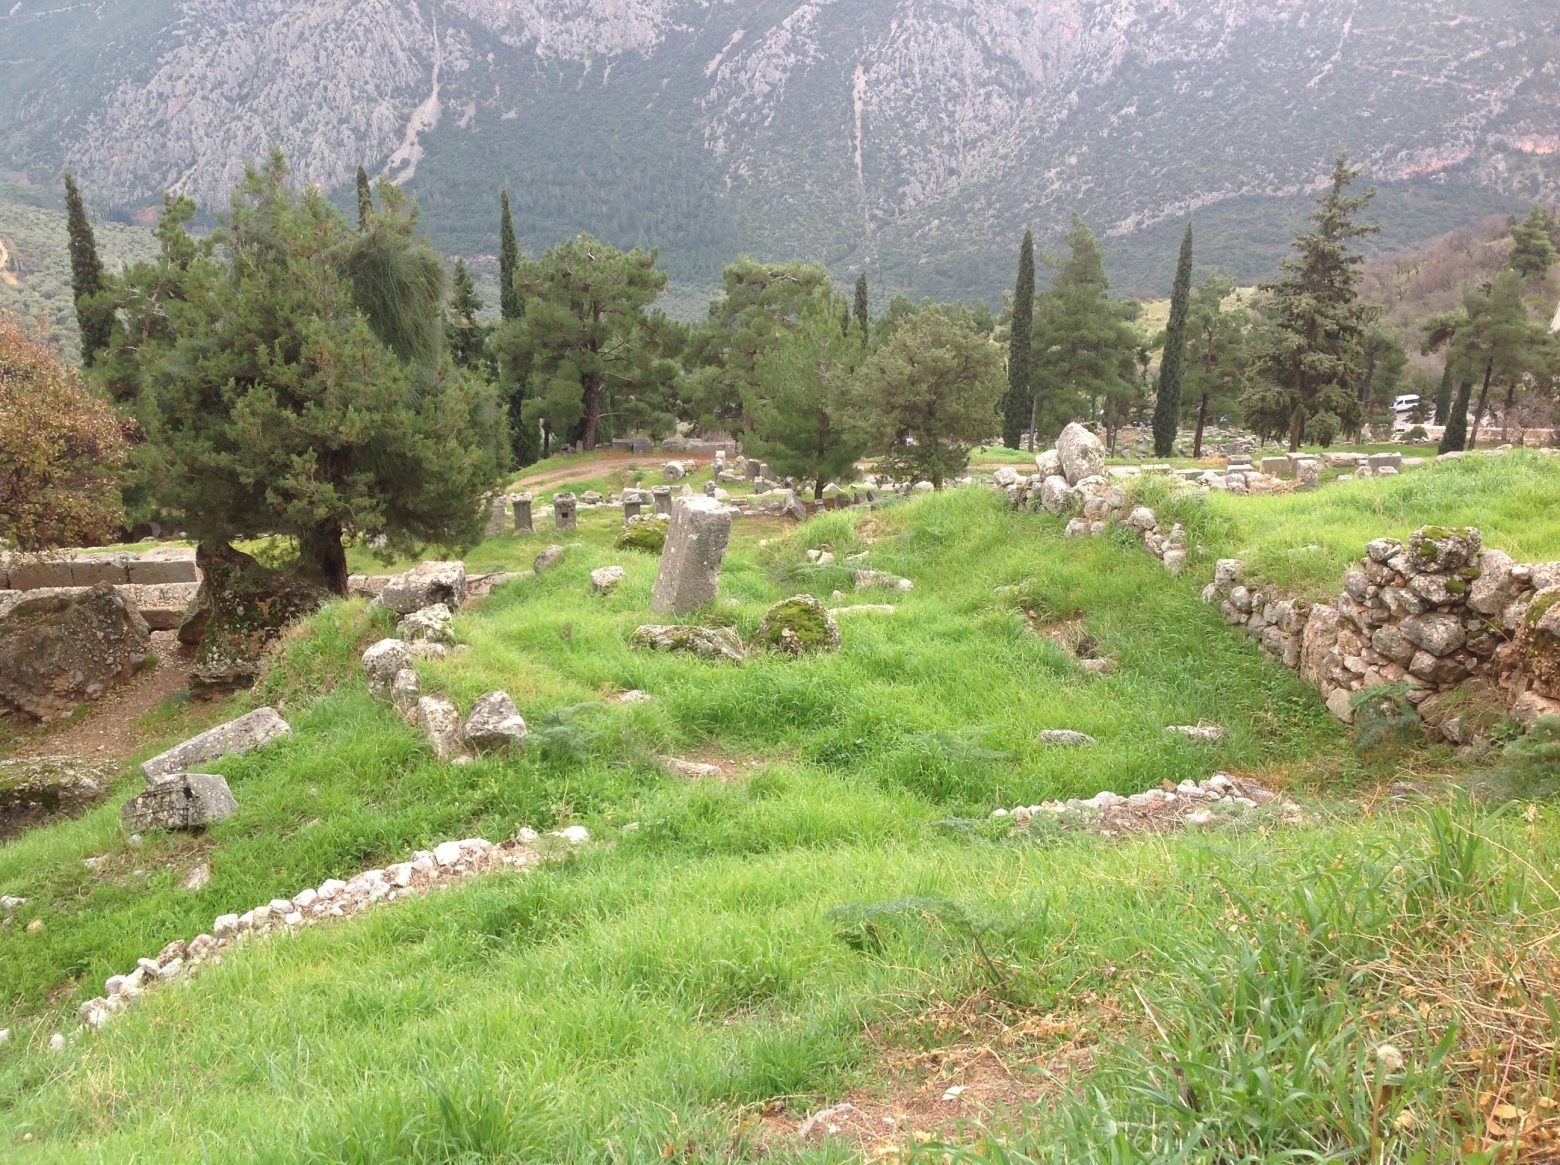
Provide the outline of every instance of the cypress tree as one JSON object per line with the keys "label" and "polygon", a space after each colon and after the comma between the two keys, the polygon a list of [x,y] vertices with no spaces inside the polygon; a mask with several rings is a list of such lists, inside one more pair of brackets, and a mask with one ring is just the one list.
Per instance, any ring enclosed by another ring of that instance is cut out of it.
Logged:
{"label": "cypress tree", "polygon": [[1009,387],[1003,401],[1002,437],[1007,448],[1018,448],[1024,431],[1031,419],[1032,405],[1030,374],[1031,340],[1035,275],[1032,232],[1026,231],[1022,241],[1012,311],[1008,368]]}
{"label": "cypress tree", "polygon": [[1454,378],[1450,359],[1448,359],[1444,367],[1434,404],[1433,424],[1445,426],[1451,406]]}
{"label": "cypress tree", "polygon": [[520,319],[523,309],[515,279],[520,260],[520,255],[511,215],[509,193],[506,185],[501,192],[500,251],[500,312],[502,320]]}
{"label": "cypress tree", "polygon": [[88,219],[85,206],[72,173],[67,171],[64,177],[73,295],[80,333],[83,366],[91,367],[98,353],[107,347],[112,326],[112,313],[96,300],[104,290],[104,269],[96,247],[94,233]]}
{"label": "cypress tree", "polygon": [[373,211],[372,193],[368,176],[363,166],[359,165],[356,175],[356,186],[358,210],[358,224],[360,230],[366,230]]}
{"label": "cypress tree", "polygon": [[1164,457],[1172,455],[1179,423],[1182,371],[1191,283],[1193,250],[1193,229],[1189,221],[1182,242],[1174,284],[1161,364],[1158,390],[1152,424],[1156,457]]}
{"label": "cypress tree", "polygon": [[869,336],[868,280],[864,272],[858,276],[855,287],[854,314],[856,322],[860,331],[860,341],[863,347],[867,345]]}
{"label": "cypress tree", "polygon": [[1460,382],[1455,401],[1449,414],[1446,419],[1445,431],[1437,451],[1443,453],[1465,450],[1467,442],[1467,414],[1470,406],[1473,381],[1469,378],[1463,378]]}

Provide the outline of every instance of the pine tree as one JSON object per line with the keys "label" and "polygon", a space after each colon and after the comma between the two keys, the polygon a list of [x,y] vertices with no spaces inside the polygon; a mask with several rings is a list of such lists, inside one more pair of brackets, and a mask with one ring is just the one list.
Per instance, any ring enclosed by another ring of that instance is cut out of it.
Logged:
{"label": "pine tree", "polygon": [[1164,457],[1172,455],[1180,418],[1182,369],[1191,285],[1193,250],[1193,228],[1189,221],[1182,243],[1175,277],[1162,357],[1153,421],[1155,456]]}
{"label": "pine tree", "polygon": [[360,230],[367,230],[373,214],[373,202],[372,193],[368,176],[363,166],[359,164],[356,175],[356,186],[358,217],[358,225]]}
{"label": "pine tree", "polygon": [[1362,172],[1341,155],[1336,161],[1329,185],[1309,219],[1312,226],[1293,241],[1294,256],[1284,261],[1282,278],[1261,288],[1260,324],[1252,340],[1251,383],[1243,401],[1246,423],[1265,437],[1287,435],[1289,450],[1297,451],[1313,420],[1319,435],[1359,427],[1360,411],[1357,390],[1364,330],[1375,319],[1375,309],[1358,301],[1361,255],[1350,250],[1351,241],[1377,231],[1377,226],[1357,222],[1354,217],[1369,205],[1375,189],[1353,197],[1344,192]]}
{"label": "pine tree", "polygon": [[1002,438],[1005,446],[1016,450],[1031,419],[1033,401],[1031,396],[1030,367],[1035,276],[1032,232],[1026,230],[1021,245],[1010,324],[1008,368],[1008,388],[1003,400]]}
{"label": "pine tree", "polygon": [[1535,203],[1524,220],[1513,225],[1511,231],[1513,246],[1508,263],[1509,267],[1517,272],[1525,282],[1545,277],[1555,262],[1556,250],[1550,236],[1550,216],[1540,204]]}
{"label": "pine tree", "polygon": [[854,317],[860,333],[860,342],[863,347],[867,346],[869,339],[869,328],[870,324],[868,286],[867,276],[864,272],[859,275],[855,286]]}
{"label": "pine tree", "polygon": [[477,317],[483,306],[472,276],[462,260],[456,259],[447,313],[446,340],[451,357],[459,367],[483,369],[486,363],[486,330]]}
{"label": "pine tree", "polygon": [[67,170],[64,179],[73,294],[80,335],[83,366],[90,368],[101,351],[108,345],[113,322],[112,307],[101,300],[105,288],[105,271],[96,247],[95,238],[84,203],[72,173]]}
{"label": "pine tree", "polygon": [[1206,425],[1210,416],[1217,417],[1235,408],[1246,367],[1246,336],[1250,315],[1238,302],[1228,303],[1236,294],[1235,280],[1211,273],[1196,290],[1189,303],[1185,361],[1183,367],[1183,391],[1188,399],[1198,401],[1192,452],[1193,458],[1201,458]]}
{"label": "pine tree", "polygon": [[[364,241],[317,189],[294,190],[282,155],[274,154],[262,168],[248,167],[211,250],[191,262],[184,297],[169,304],[173,342],[149,349],[141,372],[140,415],[156,501],[208,549],[239,539],[285,535],[297,543],[301,568],[344,595],[347,539],[382,540],[385,554],[408,555],[428,544],[454,550],[480,540],[486,510],[481,498],[498,480],[501,421],[492,387],[440,360],[402,357],[366,318],[348,270]],[[370,241],[379,250],[401,238],[409,252],[401,266],[415,273],[422,266],[421,240],[397,228]],[[391,315],[399,330],[405,326],[404,310]]]}
{"label": "pine tree", "polygon": [[521,258],[511,214],[509,192],[506,185],[501,192],[499,271],[500,289],[500,317],[506,321],[519,319],[523,313],[523,304],[516,282],[516,277]]}
{"label": "pine tree", "polygon": [[1467,443],[1476,446],[1480,427],[1488,407],[1492,387],[1504,386],[1503,434],[1508,430],[1519,387],[1531,378],[1538,378],[1549,362],[1553,342],[1548,332],[1533,321],[1522,299],[1520,274],[1511,267],[1498,274],[1491,285],[1465,293],[1463,312],[1466,322],[1457,329],[1450,354],[1461,374],[1470,380],[1477,378],[1482,382]]}
{"label": "pine tree", "polygon": [[1111,298],[1096,237],[1076,213],[1067,236],[1069,255],[1059,268],[1049,291],[1037,301],[1031,351],[1032,429],[1039,433],[1057,433],[1068,420],[1099,413],[1105,421],[1108,439],[1113,440],[1116,427],[1125,418],[1138,391],[1135,361],[1138,337],[1128,322],[1137,308]]}

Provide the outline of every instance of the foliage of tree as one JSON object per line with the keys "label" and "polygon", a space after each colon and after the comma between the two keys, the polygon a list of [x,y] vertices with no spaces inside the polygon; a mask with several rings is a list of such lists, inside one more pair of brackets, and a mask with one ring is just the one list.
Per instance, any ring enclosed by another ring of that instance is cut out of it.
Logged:
{"label": "foliage of tree", "polygon": [[453,271],[445,324],[446,345],[454,364],[464,368],[485,368],[488,362],[487,341],[487,327],[478,319],[483,303],[470,273],[463,260],[457,259]]}
{"label": "foliage of tree", "polygon": [[1508,264],[1525,282],[1545,277],[1555,262],[1556,248],[1552,239],[1553,219],[1541,204],[1535,203],[1526,217],[1511,227],[1511,236],[1513,244]]}
{"label": "foliage of tree", "polygon": [[364,166],[358,165],[356,173],[356,192],[358,221],[359,229],[367,229],[374,212],[374,206],[370,181]]}
{"label": "foliage of tree", "polygon": [[60,361],[48,346],[29,338],[15,322],[0,316],[0,539],[28,551],[63,545],[90,545],[113,540],[122,518],[116,473],[128,452],[120,418],[110,403],[95,393],[81,375]]}
{"label": "foliage of tree", "polygon": [[100,298],[105,286],[105,271],[98,253],[94,232],[87,215],[85,204],[73,175],[67,170],[64,180],[72,285],[80,336],[83,367],[91,368],[98,354],[108,344],[112,323],[111,313]]}
{"label": "foliage of tree", "polygon": [[1193,246],[1193,225],[1188,222],[1181,246],[1173,288],[1153,417],[1154,450],[1157,457],[1171,456],[1180,421],[1183,364],[1192,278]]}
{"label": "foliage of tree", "polygon": [[447,290],[444,262],[418,229],[418,214],[399,187],[381,181],[379,196],[381,208],[371,214],[367,226],[350,239],[340,261],[355,303],[379,340],[405,361],[431,368],[445,352],[443,305]]}
{"label": "foliage of tree", "polygon": [[989,439],[999,423],[998,410],[1004,386],[1001,350],[974,322],[968,313],[923,307],[901,322],[891,338],[874,350],[859,374],[851,380],[844,395],[850,427],[864,448],[882,452],[881,471],[900,480],[927,480],[938,488],[967,465],[970,448]]}
{"label": "foliage of tree", "polygon": [[1055,434],[1072,418],[1099,413],[1104,418],[1109,442],[1140,392],[1134,361],[1139,338],[1128,322],[1136,316],[1140,306],[1111,299],[1100,250],[1093,233],[1076,213],[1067,236],[1069,255],[1059,266],[1051,287],[1037,304],[1031,349],[1032,427],[1037,433]]}
{"label": "foliage of tree", "polygon": [[[346,539],[382,540],[386,554],[411,554],[427,544],[456,549],[479,540],[485,516],[483,496],[497,480],[500,420],[491,386],[412,346],[405,355],[380,336],[406,329],[418,337],[430,329],[406,317],[417,298],[396,305],[377,329],[359,305],[385,291],[354,286],[352,275],[419,269],[424,244],[411,233],[411,216],[386,208],[367,233],[354,232],[317,189],[293,189],[285,160],[275,152],[262,167],[248,166],[210,252],[190,262],[182,298],[168,304],[173,340],[146,353],[141,370],[140,411],[156,500],[206,546],[281,533],[298,542],[300,567],[340,594],[346,589]],[[399,239],[408,254],[365,262],[363,246],[385,250]],[[434,303],[432,332],[439,337],[442,304]]]}
{"label": "foliage of tree", "polygon": [[1464,297],[1463,320],[1452,339],[1450,357],[1464,379],[1480,383],[1479,395],[1472,413],[1473,423],[1467,444],[1476,446],[1480,427],[1488,409],[1492,388],[1505,387],[1503,425],[1508,427],[1520,389],[1529,382],[1550,386],[1553,379],[1554,344],[1547,330],[1533,320],[1522,298],[1521,275],[1513,268],[1500,273],[1490,286],[1469,290]]}
{"label": "foliage of tree", "polygon": [[756,364],[758,357],[781,331],[798,328],[803,309],[830,286],[827,270],[820,265],[799,263],[767,264],[745,257],[724,268],[722,293],[712,301],[704,324],[690,338],[686,362],[692,372],[683,386],[684,405],[689,418],[707,428],[739,433],[750,430],[755,406]]}
{"label": "foliage of tree", "polygon": [[[1408,364],[1408,354],[1396,333],[1377,322],[1373,322],[1365,330],[1361,339],[1358,395],[1361,421],[1390,426],[1395,419],[1394,405]],[[1359,435],[1359,427],[1350,432]]]}
{"label": "foliage of tree", "polygon": [[802,310],[796,329],[782,329],[759,354],[756,362],[757,400],[747,452],[769,463],[781,475],[812,482],[814,498],[821,498],[825,484],[850,475],[863,446],[841,421],[847,386],[863,359],[860,340],[840,330],[837,323],[839,309],[850,306],[824,286]]}
{"label": "foliage of tree", "polygon": [[500,238],[499,261],[500,319],[507,321],[518,319],[523,315],[524,306],[516,280],[522,258],[519,248],[511,213],[509,191],[506,185],[501,191],[500,204]]}
{"label": "foliage of tree", "polygon": [[1376,313],[1358,298],[1361,256],[1350,248],[1352,241],[1375,232],[1377,227],[1356,220],[1375,195],[1374,188],[1354,197],[1345,192],[1361,172],[1342,155],[1336,160],[1329,185],[1309,218],[1311,226],[1293,241],[1294,255],[1284,261],[1281,278],[1260,288],[1259,321],[1252,338],[1249,384],[1244,400],[1245,421],[1265,438],[1287,435],[1290,450],[1298,450],[1313,418],[1319,431],[1357,428],[1361,420],[1357,391],[1363,334]]}
{"label": "foliage of tree", "polygon": [[1016,449],[1030,423],[1032,414],[1031,351],[1035,279],[1033,232],[1026,230],[1022,240],[1009,325],[1008,386],[1003,402],[1002,439],[1006,447]]}
{"label": "foliage of tree", "polygon": [[1216,274],[1210,274],[1195,290],[1188,302],[1185,353],[1182,378],[1184,399],[1198,402],[1192,456],[1200,459],[1207,422],[1236,410],[1246,369],[1246,336],[1250,321],[1249,313],[1236,299],[1235,280]]}
{"label": "foliage of tree", "polygon": [[855,322],[859,332],[861,346],[866,348],[870,339],[870,323],[869,292],[867,276],[864,271],[858,276],[855,286],[853,313]]}
{"label": "foliage of tree", "polygon": [[604,418],[625,429],[643,428],[658,436],[671,431],[675,425],[677,364],[664,356],[666,320],[649,309],[666,284],[666,276],[657,269],[655,252],[622,252],[584,234],[518,266],[514,281],[527,306],[522,317],[501,324],[501,355],[526,375],[522,422],[550,434],[579,440],[588,451],[602,439]]}

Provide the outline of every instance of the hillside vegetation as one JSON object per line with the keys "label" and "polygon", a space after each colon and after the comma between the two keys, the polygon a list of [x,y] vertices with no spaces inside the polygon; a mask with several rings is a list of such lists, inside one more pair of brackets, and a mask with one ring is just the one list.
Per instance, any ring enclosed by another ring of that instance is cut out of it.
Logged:
{"label": "hillside vegetation", "polygon": [[[849,1144],[796,1137],[800,1115],[847,1095],[891,1107],[907,1099],[890,1064],[944,1048],[935,1090],[977,1080],[958,1065],[990,1055],[1008,1076],[1014,1111],[943,1098],[943,1114],[973,1121],[960,1140],[1000,1139],[1013,1160],[1417,1159],[1494,1146],[1539,1106],[1554,1021],[1523,985],[1546,974],[1560,903],[1544,874],[1560,855],[1555,816],[1348,799],[1406,775],[1459,774],[1469,762],[1426,746],[1358,754],[1304,683],[1229,631],[1198,598],[1203,566],[1178,579],[1116,539],[1064,540],[1053,518],[1007,511],[995,493],[969,489],[786,527],[767,519],[739,523],[716,602],[697,618],[752,633],[768,604],[793,593],[850,590],[850,571],[806,559],[823,547],[915,580],[889,613],[850,616],[837,656],[756,656],[737,667],[627,649],[627,633],[643,621],[657,560],[611,547],[622,519],[612,508],[586,512],[559,566],[506,584],[455,620],[465,652],[417,666],[426,690],[447,691],[463,708],[492,687],[510,691],[533,729],[524,753],[457,766],[434,762],[418,734],[367,693],[357,657],[390,623],[362,601],[337,602],[294,632],[250,702],[277,702],[297,734],[261,752],[219,763],[242,808],[204,837],[125,842],[115,808],[141,781],[127,776],[108,806],[0,847],[0,893],[25,897],[42,931],[0,927],[0,998],[18,1018],[0,1056],[0,1151],[28,1160],[476,1161],[846,1160]],[[188,984],[151,993],[125,1017],[53,1054],[47,1035],[108,976],[213,918],[452,838],[585,823],[594,840],[567,860],[238,949]],[[1498,546],[1516,505],[1560,507],[1553,463],[1510,459],[1327,488],[1312,498],[1349,538],[1483,512]],[[1263,810],[1206,829],[1115,838],[991,819],[993,809],[1205,778],[1216,769],[1249,776],[1306,804],[1304,825]],[[1242,498],[1250,515],[1208,514],[1206,554],[1238,550],[1267,565],[1292,518],[1278,499]],[[924,1138],[940,1119],[922,1113],[859,1148],[942,1160]],[[522,567],[550,538],[491,539],[470,561]],[[725,779],[686,780],[667,773],[661,754],[716,762]],[[1114,670],[1091,677],[1068,647],[1085,632]],[[1230,730],[1215,746],[1166,735],[1166,725],[1204,723]],[[610,562],[629,574],[610,596],[588,594],[589,570]],[[1098,739],[1083,750],[1041,744],[1043,728],[1074,728]],[[1560,532],[1542,524],[1519,549],[1554,555]],[[649,704],[602,703],[627,688],[650,693]],[[202,861],[211,880],[196,891],[178,885]]]}

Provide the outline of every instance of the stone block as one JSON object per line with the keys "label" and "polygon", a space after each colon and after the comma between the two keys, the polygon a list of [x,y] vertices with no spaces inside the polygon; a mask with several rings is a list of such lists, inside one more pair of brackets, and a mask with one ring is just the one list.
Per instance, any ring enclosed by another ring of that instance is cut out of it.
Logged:
{"label": "stone block", "polygon": [[198,583],[199,575],[193,556],[187,559],[154,559],[134,558],[129,560],[127,566],[128,584],[143,586]]}
{"label": "stone block", "polygon": [[262,707],[197,735],[143,763],[140,769],[149,784],[155,785],[182,773],[191,766],[205,763],[225,756],[242,754],[292,733],[290,726],[272,707]]}
{"label": "stone block", "polygon": [[192,830],[205,828],[232,815],[239,807],[226,782],[221,776],[193,773],[179,773],[167,781],[154,785],[131,799],[121,809],[122,822],[129,832],[142,832],[153,829],[174,830]]}
{"label": "stone block", "polygon": [[674,509],[652,595],[651,609],[658,612],[687,613],[713,600],[717,592],[722,563],[729,539],[733,510],[713,499],[697,497],[679,499]]}

